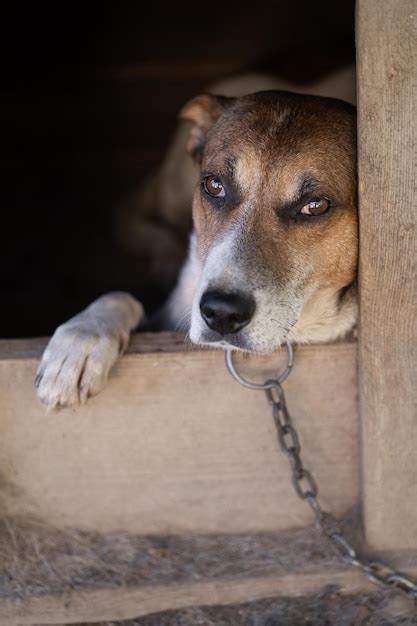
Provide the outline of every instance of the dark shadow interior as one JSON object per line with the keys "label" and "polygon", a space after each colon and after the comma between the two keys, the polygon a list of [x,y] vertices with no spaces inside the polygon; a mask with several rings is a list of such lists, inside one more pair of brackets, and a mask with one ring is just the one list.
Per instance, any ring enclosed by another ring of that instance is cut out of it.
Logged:
{"label": "dark shadow interior", "polygon": [[159,164],[176,123],[176,113],[184,103],[214,81],[246,70],[264,70],[293,81],[305,82],[354,61],[354,0],[294,0],[252,4],[233,1],[218,5],[148,4],[138,2],[108,3],[20,3],[2,14],[3,68],[1,86],[3,167],[1,249],[1,337],[23,337],[50,334],[59,323],[79,311],[100,294],[115,289],[130,290],[151,312],[160,305],[171,285],[169,280],[148,279],[147,259],[122,245],[112,234],[112,217],[121,199]]}

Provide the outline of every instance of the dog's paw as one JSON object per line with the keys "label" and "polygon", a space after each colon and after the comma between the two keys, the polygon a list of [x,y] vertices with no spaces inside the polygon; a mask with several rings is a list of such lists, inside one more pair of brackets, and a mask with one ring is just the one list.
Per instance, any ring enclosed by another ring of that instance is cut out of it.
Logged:
{"label": "dog's paw", "polygon": [[58,327],[47,346],[38,369],[35,383],[40,401],[53,408],[68,406],[86,402],[89,396],[97,394],[104,386],[107,380],[110,370],[128,343],[129,333],[123,330],[116,331],[90,320],[79,319],[70,321]]}

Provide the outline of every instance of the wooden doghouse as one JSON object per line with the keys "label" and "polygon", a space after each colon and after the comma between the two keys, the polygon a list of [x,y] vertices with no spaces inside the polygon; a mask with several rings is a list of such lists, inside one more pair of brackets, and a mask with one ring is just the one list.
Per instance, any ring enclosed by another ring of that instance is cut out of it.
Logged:
{"label": "wooden doghouse", "polygon": [[[294,495],[286,459],[278,448],[265,396],[239,387],[226,372],[223,354],[185,349],[182,336],[161,333],[137,336],[113,374],[107,388],[84,407],[55,413],[46,411],[35,398],[32,380],[46,339],[0,341],[0,497],[4,527],[20,573],[32,575],[33,584],[13,599],[0,597],[0,623],[51,624],[123,619],[179,607],[235,603],[280,595],[303,595],[335,584],[343,595],[374,589],[361,573],[345,566],[311,527],[311,511]],[[359,131],[360,254],[360,313],[359,338],[335,344],[297,348],[295,371],[285,384],[289,406],[300,432],[305,462],[318,481],[323,507],[344,518],[359,510],[367,552],[374,552],[405,573],[417,577],[417,424],[415,372],[417,367],[416,298],[416,170],[413,150],[416,92],[416,45],[417,4],[415,0],[359,0],[356,13]],[[284,355],[253,359],[241,366],[253,376],[262,376],[282,366]],[[56,582],[56,590],[46,594],[39,579],[41,569]],[[70,564],[73,573],[60,580],[60,568]]]}

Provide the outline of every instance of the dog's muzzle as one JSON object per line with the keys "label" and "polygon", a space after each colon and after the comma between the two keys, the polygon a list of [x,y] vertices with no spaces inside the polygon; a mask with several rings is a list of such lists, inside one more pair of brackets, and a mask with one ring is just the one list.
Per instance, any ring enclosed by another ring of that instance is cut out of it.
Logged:
{"label": "dog's muzzle", "polygon": [[218,291],[206,291],[202,296],[200,302],[200,311],[202,317],[209,328],[223,336],[236,333],[248,324],[251,320],[255,312],[255,300],[250,296],[237,293],[226,293]]}

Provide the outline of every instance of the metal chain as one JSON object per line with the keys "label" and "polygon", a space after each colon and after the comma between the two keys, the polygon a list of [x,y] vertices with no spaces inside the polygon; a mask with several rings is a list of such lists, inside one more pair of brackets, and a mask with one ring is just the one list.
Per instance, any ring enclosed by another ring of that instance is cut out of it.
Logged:
{"label": "metal chain", "polygon": [[244,386],[254,389],[265,391],[269,403],[272,408],[272,414],[281,449],[286,453],[291,467],[293,487],[297,495],[310,506],[314,514],[315,525],[330,541],[340,555],[347,563],[363,572],[370,581],[378,585],[399,590],[417,602],[417,583],[407,576],[403,575],[380,560],[370,560],[363,556],[360,556],[349,540],[342,533],[340,529],[340,522],[333,516],[322,509],[318,499],[318,487],[313,476],[309,470],[304,467],[300,454],[301,448],[299,437],[287,408],[284,393],[281,384],[290,373],[293,363],[293,353],[291,344],[287,341],[288,361],[287,366],[283,373],[276,379],[270,379],[261,384],[252,383],[244,379],[236,370],[233,362],[232,351],[226,350],[226,362],[228,370],[237,381]]}

